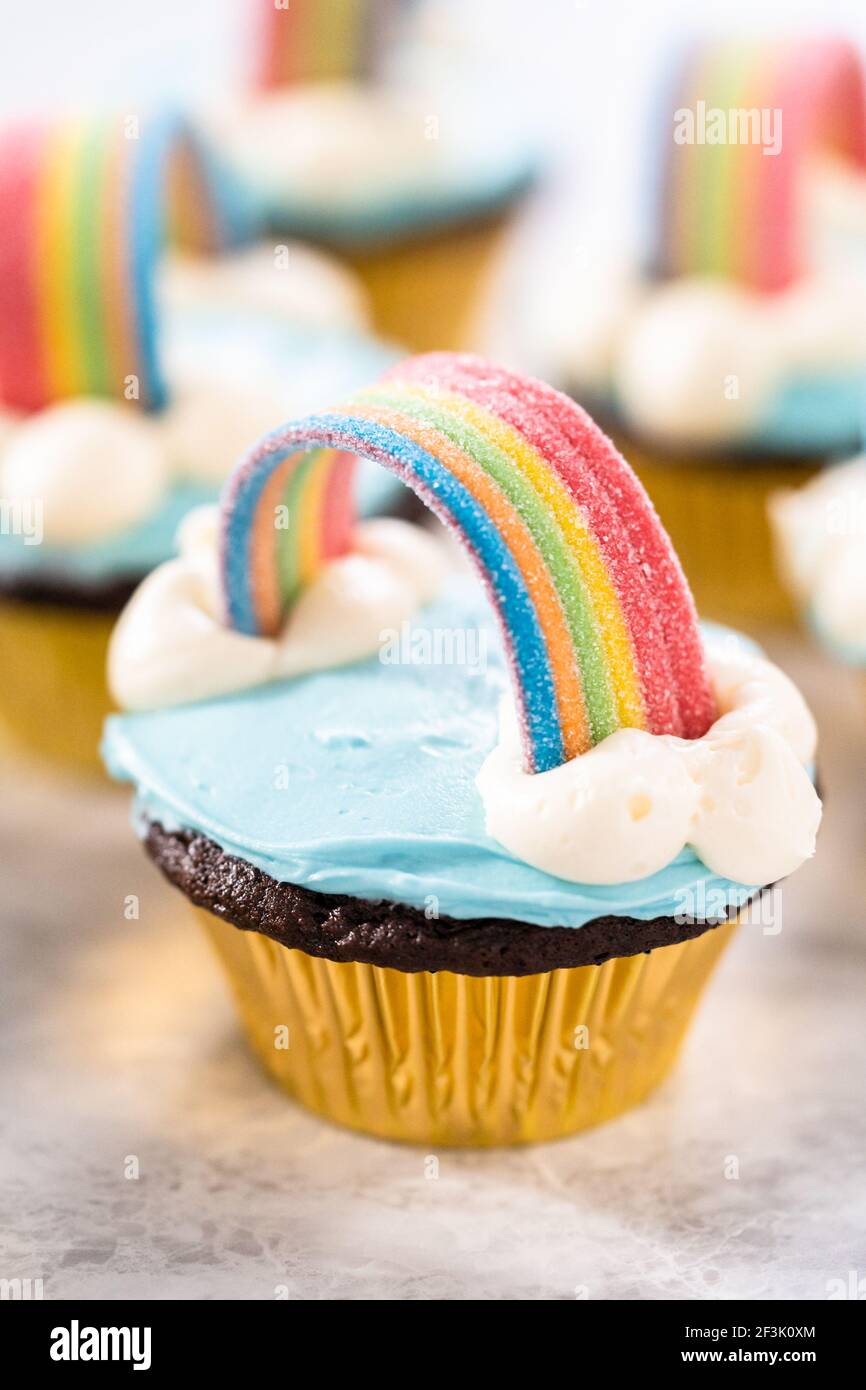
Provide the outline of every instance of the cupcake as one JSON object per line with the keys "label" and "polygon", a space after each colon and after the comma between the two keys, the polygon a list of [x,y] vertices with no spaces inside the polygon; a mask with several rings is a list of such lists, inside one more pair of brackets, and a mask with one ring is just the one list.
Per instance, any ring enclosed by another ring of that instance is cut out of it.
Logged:
{"label": "cupcake", "polygon": [[355,0],[345,5],[329,0],[296,0],[284,7],[257,0],[252,91],[213,117],[213,132],[228,160],[247,183],[270,227],[337,248],[362,278],[371,296],[376,329],[413,349],[466,346],[487,273],[511,210],[532,181],[537,161],[535,149],[498,94],[466,60],[457,37],[437,42],[418,24],[412,4],[393,0]]}
{"label": "cupcake", "polygon": [[[0,702],[0,721],[18,745],[64,765],[99,770],[98,739],[108,706],[104,670],[109,632],[124,601],[149,570],[172,556],[177,525],[189,507],[212,500],[247,443],[288,411],[309,411],[365,381],[396,355],[365,332],[365,304],[354,277],[319,254],[297,247],[233,249],[240,214],[191,134],[179,122],[152,118],[132,137],[110,120],[42,130],[9,130],[0,138],[0,180],[9,216],[0,245],[0,496],[0,627],[8,656]],[[372,512],[405,505],[406,488],[375,465],[361,478],[361,505]],[[174,225],[185,258],[162,262],[163,219]],[[190,192],[195,191],[197,226],[183,217]],[[51,238],[51,258],[33,257],[32,248]],[[206,248],[223,251],[225,258],[201,256]]]}
{"label": "cupcake", "polygon": [[849,462],[825,470],[802,488],[775,493],[770,500],[770,516],[780,574],[814,635],[834,658],[859,669],[866,669],[866,457],[860,456]]}
{"label": "cupcake", "polygon": [[712,617],[753,621],[786,617],[791,605],[775,573],[765,511],[770,491],[804,481],[828,458],[846,456],[858,440],[866,351],[866,100],[861,59],[852,44],[827,40],[725,43],[691,50],[673,71],[651,113],[644,222],[648,245],[639,265],[598,263],[563,306],[563,286],[556,285],[546,348],[557,381],[594,406],[645,482],[686,566],[700,610]]}
{"label": "cupcake", "polygon": [[[745,905],[812,855],[821,809],[809,772],[815,754],[815,726],[797,689],[753,647],[729,631],[701,632],[683,574],[648,499],[628,466],[582,408],[549,388],[471,357],[435,354],[407,361],[340,409],[273,430],[234,473],[220,507],[187,519],[180,558],[150,575],[122,615],[109,652],[112,689],[126,712],[108,720],[103,749],[111,773],[135,786],[135,822],[148,853],[191,904],[224,963],[248,1038],[273,1079],[315,1112],[366,1133],[427,1144],[490,1145],[554,1138],[606,1119],[641,1101],[670,1070],[701,992]],[[478,577],[446,569],[437,539],[394,519],[355,524],[347,482],[359,454],[395,469],[468,550]],[[324,511],[307,510],[309,487],[328,499]]]}

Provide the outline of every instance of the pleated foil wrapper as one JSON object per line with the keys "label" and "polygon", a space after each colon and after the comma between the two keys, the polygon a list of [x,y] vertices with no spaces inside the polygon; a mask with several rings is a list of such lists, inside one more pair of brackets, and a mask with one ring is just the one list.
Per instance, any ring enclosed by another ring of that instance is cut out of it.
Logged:
{"label": "pleated foil wrapper", "polygon": [[444,972],[414,974],[368,964],[331,962],[285,948],[259,933],[238,930],[200,909],[194,909],[226,970],[248,1039],[269,1074],[290,1095],[316,1113],[339,1124],[383,1138],[427,1145],[460,1146],[512,1145],[559,1138],[608,1120],[640,1102],[669,1074],[701,993],[736,924],[710,929],[694,940],[602,964],[521,977],[478,978]]}
{"label": "pleated foil wrapper", "polygon": [[463,227],[456,227],[379,249],[364,249],[342,253],[362,281],[369,297],[374,327],[380,335],[414,352],[437,350],[468,350],[476,335],[476,319],[483,311],[488,278],[494,270],[508,220],[508,214],[498,214]]}
{"label": "pleated foil wrapper", "polygon": [[2,679],[0,683],[0,737],[19,754],[36,754],[41,762],[59,769],[96,776],[105,776],[98,750],[104,721],[111,708],[106,682],[106,664],[109,639],[117,614],[44,603],[1,599],[0,604],[0,646],[4,654]]}

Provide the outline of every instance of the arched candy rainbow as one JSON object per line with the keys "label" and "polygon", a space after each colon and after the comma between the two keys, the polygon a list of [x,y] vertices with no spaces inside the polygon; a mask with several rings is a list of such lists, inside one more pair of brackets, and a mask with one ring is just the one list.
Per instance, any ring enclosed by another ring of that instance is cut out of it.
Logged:
{"label": "arched candy rainbow", "polygon": [[139,402],[148,409],[162,405],[166,396],[157,351],[155,278],[158,262],[167,236],[192,249],[214,250],[237,241],[249,231],[242,198],[180,118],[168,114],[135,122],[120,118],[13,127],[0,131],[0,352],[0,400],[14,408],[33,410],[70,395],[136,396],[129,379],[136,378]]}
{"label": "arched candy rainbow", "polygon": [[750,41],[723,43],[690,49],[677,65],[654,114],[650,131],[651,223],[650,271],[665,277],[710,274],[736,279],[766,293],[783,289],[803,272],[806,255],[802,187],[811,156],[824,148],[866,170],[866,82],[858,48],[843,39],[808,39],[786,42]]}
{"label": "arched candy rainbow", "polygon": [[693,602],[675,554],[646,494],[624,460],[579,405],[542,384],[464,355],[441,353],[410,359],[338,410],[282,427],[264,439],[232,474],[223,497],[221,564],[226,621],[245,634],[275,633],[286,611],[328,558],[350,546],[354,514],[349,488],[350,456],[363,455],[396,472],[459,537],[479,571],[500,623],[521,711],[527,767],[538,772],[562,764],[623,726],[698,738],[710,726],[714,711]]}
{"label": "arched candy rainbow", "polygon": [[254,81],[257,87],[266,90],[312,81],[373,78],[387,51],[392,30],[400,11],[415,0],[258,0]]}

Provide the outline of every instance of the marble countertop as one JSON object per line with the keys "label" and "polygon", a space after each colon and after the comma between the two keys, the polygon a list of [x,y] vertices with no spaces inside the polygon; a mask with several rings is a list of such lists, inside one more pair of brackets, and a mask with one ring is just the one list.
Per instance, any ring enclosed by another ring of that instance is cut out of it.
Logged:
{"label": "marble countertop", "polygon": [[[145,861],[128,828],[126,795],[111,788],[82,789],[7,766],[0,820],[0,977],[2,981],[2,1278],[42,1278],[45,1298],[304,1299],[463,1300],[825,1298],[829,1281],[866,1276],[865,1120],[866,826],[866,685],[827,666],[802,644],[790,639],[770,644],[802,683],[823,725],[822,771],[828,802],[820,856],[785,889],[783,931],[741,930],[708,993],[675,1076],[642,1108],[601,1129],[551,1145],[512,1151],[439,1153],[439,1178],[425,1177],[424,1152],[343,1133],[296,1108],[268,1083],[244,1048],[215,965],[176,895]],[[139,920],[127,920],[123,908],[130,893],[140,898]]]}

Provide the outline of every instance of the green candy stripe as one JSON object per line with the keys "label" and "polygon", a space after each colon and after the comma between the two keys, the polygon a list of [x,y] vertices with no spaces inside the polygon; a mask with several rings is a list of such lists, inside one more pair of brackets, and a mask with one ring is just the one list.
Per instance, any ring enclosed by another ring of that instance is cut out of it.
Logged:
{"label": "green candy stripe", "polygon": [[300,515],[303,504],[303,495],[310,472],[323,450],[317,449],[308,452],[290,473],[282,498],[282,504],[287,507],[290,525],[284,532],[275,531],[279,586],[283,604],[288,608],[294,601],[300,588],[299,555],[301,527],[295,523],[296,517]]}
{"label": "green candy stripe", "polygon": [[83,132],[73,212],[72,250],[73,282],[77,307],[74,321],[79,335],[78,350],[83,394],[102,396],[111,394],[113,384],[110,380],[106,348],[105,300],[102,290],[101,273],[104,228],[102,204],[106,194],[105,163],[108,130],[99,122],[94,122]]}
{"label": "green candy stripe", "polygon": [[[697,189],[684,191],[692,196],[694,252],[688,263],[694,270],[708,274],[731,275],[735,273],[735,237],[737,233],[737,195],[740,190],[743,160],[743,148],[731,141],[717,145],[705,145],[699,148]],[[700,94],[710,106],[725,111],[748,105],[749,78],[755,62],[755,52],[750,44],[732,44],[723,48],[715,59],[705,91]],[[739,231],[749,233],[749,219]]]}
{"label": "green candy stripe", "polygon": [[404,395],[377,388],[356,397],[359,401],[382,404],[434,428],[470,456],[499,487],[526,525],[544,559],[556,589],[571,638],[576,664],[579,671],[593,742],[599,742],[619,727],[595,613],[578,565],[556,518],[547,508],[517,463],[470,424],[421,399],[407,400]]}

